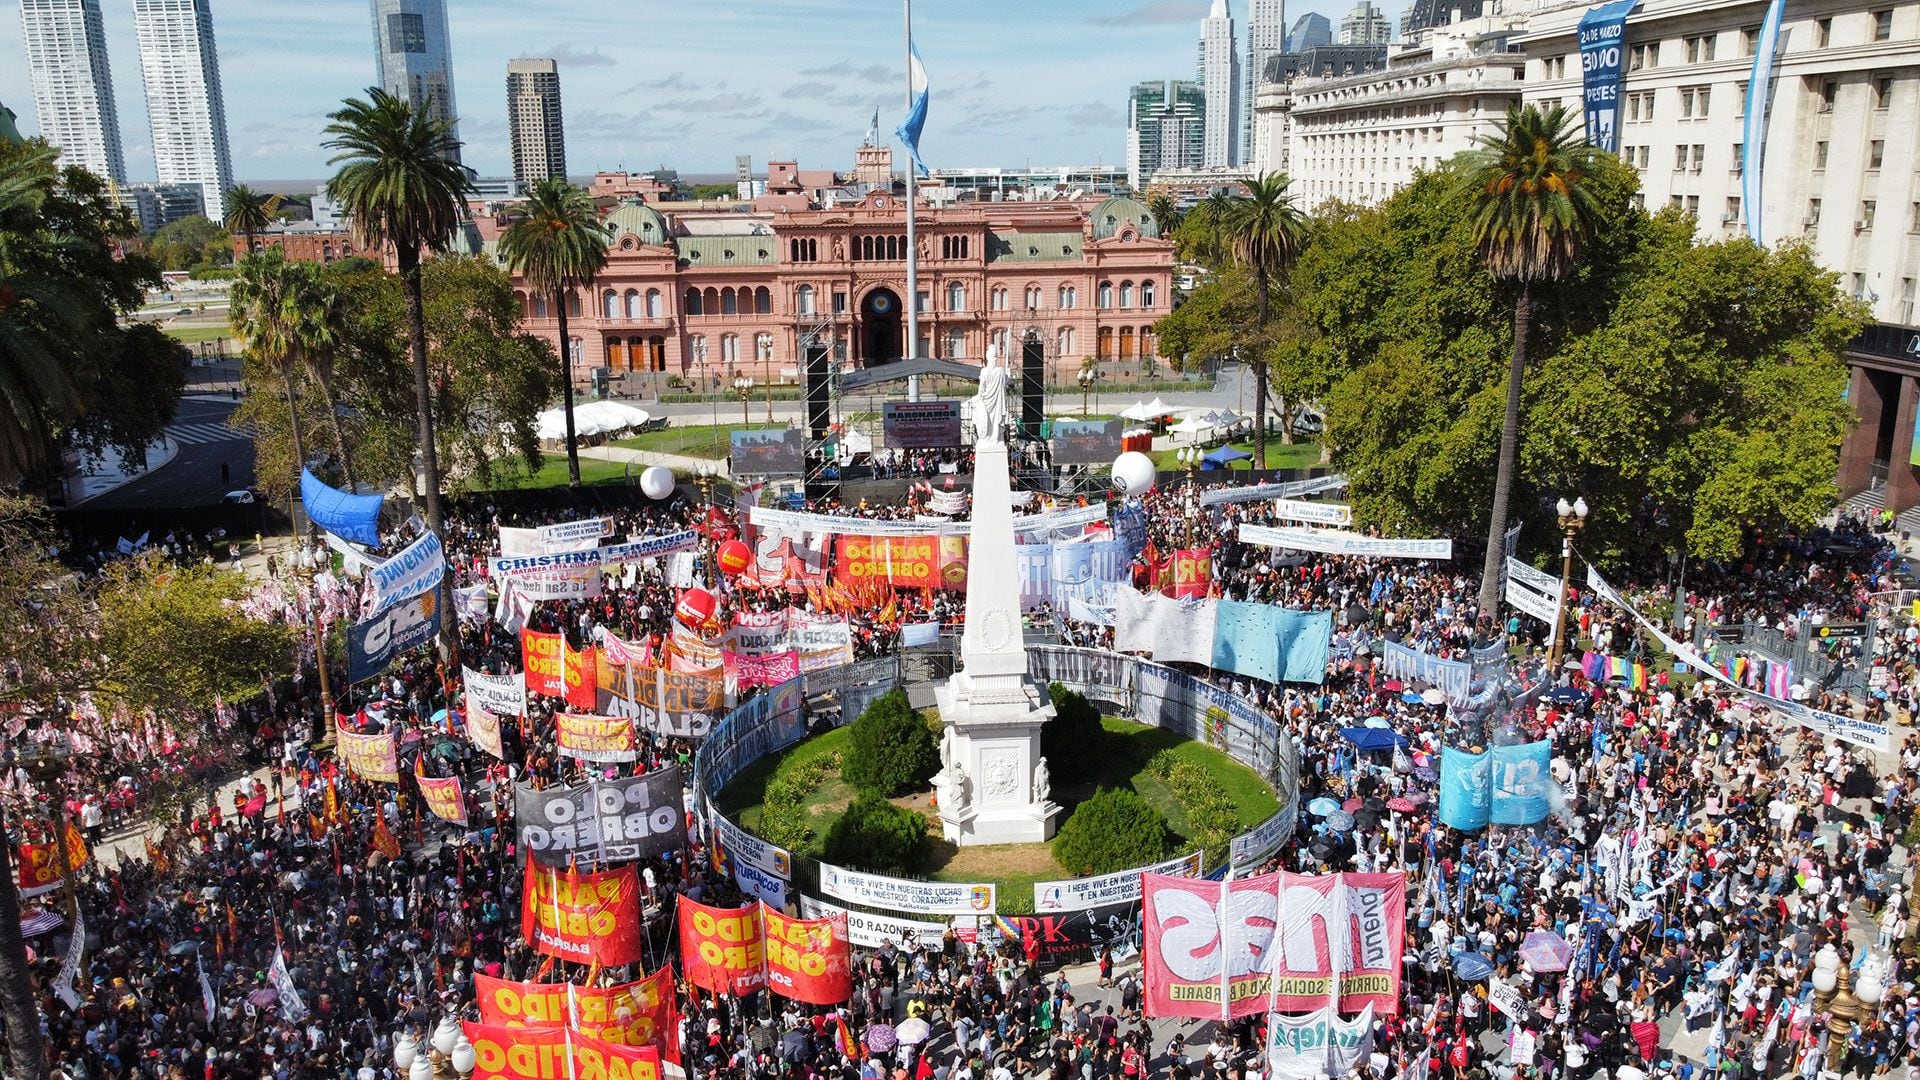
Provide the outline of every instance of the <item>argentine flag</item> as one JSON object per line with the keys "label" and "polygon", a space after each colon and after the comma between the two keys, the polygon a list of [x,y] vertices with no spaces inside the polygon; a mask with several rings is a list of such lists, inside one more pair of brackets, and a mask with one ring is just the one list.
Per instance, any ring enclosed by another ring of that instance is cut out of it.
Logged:
{"label": "argentine flag", "polygon": [[930,176],[930,172],[921,157],[918,144],[927,117],[928,105],[928,79],[916,45],[909,37],[909,75],[912,100],[908,114],[895,131],[907,149],[921,178]]}

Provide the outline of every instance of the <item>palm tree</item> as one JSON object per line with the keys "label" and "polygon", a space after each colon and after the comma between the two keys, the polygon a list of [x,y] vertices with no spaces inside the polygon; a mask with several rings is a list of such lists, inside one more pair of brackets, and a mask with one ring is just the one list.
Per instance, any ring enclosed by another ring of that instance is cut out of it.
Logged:
{"label": "palm tree", "polygon": [[19,153],[0,168],[0,477],[17,478],[44,464],[54,452],[57,431],[84,410],[84,392],[76,376],[70,347],[89,334],[90,314],[65,278],[70,256],[80,241],[49,232],[41,211],[57,185],[57,149],[40,144]]}
{"label": "palm tree", "polygon": [[1216,189],[1207,196],[1202,203],[1211,230],[1212,242],[1210,257],[1216,263],[1221,261],[1226,251],[1223,240],[1238,200],[1225,189]]}
{"label": "palm tree", "polygon": [[[462,219],[464,197],[472,191],[471,173],[456,162],[460,143],[452,134],[453,120],[435,118],[429,99],[416,106],[379,88],[369,88],[367,100],[351,99],[329,117],[325,147],[336,152],[328,164],[339,166],[327,189],[350,217],[362,248],[392,247],[406,303],[415,386],[417,421],[416,437],[422,465],[428,523],[435,534],[444,533],[440,469],[435,440],[427,336],[421,284],[421,252],[444,250]],[[457,641],[448,630],[449,649]]]}
{"label": "palm tree", "polygon": [[1499,130],[1484,137],[1466,162],[1460,189],[1468,204],[1474,238],[1491,276],[1518,284],[1514,299],[1513,340],[1488,541],[1479,596],[1480,618],[1490,619],[1497,609],[1511,488],[1517,449],[1519,409],[1527,352],[1534,287],[1567,278],[1596,226],[1600,207],[1585,181],[1593,172],[1597,151],[1586,142],[1577,117],[1558,104],[1543,112],[1535,105],[1511,106]]}
{"label": "palm tree", "polygon": [[1258,338],[1253,347],[1253,366],[1256,378],[1255,439],[1255,458],[1261,468],[1266,466],[1266,420],[1269,370],[1266,339],[1270,312],[1270,288],[1289,271],[1304,242],[1305,222],[1289,191],[1290,179],[1284,174],[1270,172],[1248,181],[1249,196],[1239,202],[1227,223],[1235,260],[1252,274],[1256,286]]}
{"label": "palm tree", "polygon": [[1151,194],[1146,201],[1146,206],[1150,215],[1158,226],[1160,236],[1170,240],[1174,231],[1178,226],[1182,216],[1174,199],[1165,190]]}
{"label": "palm tree", "polygon": [[304,470],[308,462],[296,394],[297,359],[300,315],[297,273],[278,250],[244,261],[232,286],[230,300],[230,323],[248,350],[259,360],[276,365],[281,375],[289,411],[289,426],[297,468]]}
{"label": "palm tree", "polygon": [[292,328],[291,343],[304,374],[312,378],[321,393],[330,433],[349,492],[358,488],[350,446],[343,430],[333,384],[335,354],[340,347],[346,331],[344,300],[336,285],[319,264],[304,261],[290,266],[295,278],[292,283],[297,318]]}
{"label": "palm tree", "polygon": [[253,236],[270,224],[277,197],[260,192],[240,183],[227,191],[224,202],[224,224],[229,233],[238,233],[244,238],[246,256],[253,255]]}
{"label": "palm tree", "polygon": [[503,231],[498,244],[499,256],[526,278],[529,288],[548,293],[558,321],[558,352],[561,367],[570,488],[581,484],[574,420],[574,394],[566,294],[576,287],[590,286],[607,262],[607,231],[588,192],[554,176],[535,184],[514,222]]}

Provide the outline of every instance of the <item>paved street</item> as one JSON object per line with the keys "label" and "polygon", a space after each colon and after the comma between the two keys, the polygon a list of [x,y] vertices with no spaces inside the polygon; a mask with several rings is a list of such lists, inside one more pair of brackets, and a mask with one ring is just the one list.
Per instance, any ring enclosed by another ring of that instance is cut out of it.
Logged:
{"label": "paved street", "polygon": [[[83,504],[87,510],[155,510],[218,505],[227,491],[251,486],[254,478],[254,449],[250,434],[227,427],[227,420],[238,403],[228,400],[192,397],[181,400],[175,422],[166,433],[179,444],[179,454],[173,461],[145,476]],[[222,474],[223,464],[228,469],[224,481]]]}

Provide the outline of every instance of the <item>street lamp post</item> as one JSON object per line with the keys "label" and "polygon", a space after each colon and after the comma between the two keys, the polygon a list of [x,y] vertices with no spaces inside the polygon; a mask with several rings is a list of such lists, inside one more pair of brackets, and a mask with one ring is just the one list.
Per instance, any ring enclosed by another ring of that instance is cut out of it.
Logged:
{"label": "street lamp post", "polygon": [[1199,505],[1197,494],[1196,472],[1203,456],[1199,446],[1190,446],[1179,448],[1176,452],[1176,459],[1187,471],[1186,505],[1186,534],[1188,546],[1192,545]]}
{"label": "street lamp post", "polygon": [[754,380],[748,376],[737,376],[733,381],[734,392],[739,396],[742,406],[743,427],[749,425],[750,421],[748,407],[752,390],[755,384]]}
{"label": "street lamp post", "polygon": [[1558,666],[1564,653],[1567,634],[1567,599],[1571,580],[1574,539],[1585,525],[1590,509],[1583,497],[1578,497],[1570,504],[1564,497],[1557,501],[1556,510],[1563,540],[1563,572],[1556,600],[1552,643],[1550,647],[1548,664],[1549,678],[1557,677]]}
{"label": "street lamp post", "polygon": [[476,1051],[452,1016],[448,1014],[422,1045],[410,1031],[400,1031],[394,1041],[393,1058],[398,1071],[409,1080],[454,1080],[470,1076],[475,1069]]}
{"label": "street lamp post", "polygon": [[320,601],[312,586],[317,576],[320,556],[303,545],[293,555],[296,574],[307,590],[306,599],[312,610],[312,616],[319,690],[322,700],[322,714],[319,725],[315,730],[316,737],[324,737],[324,733],[332,729],[334,715],[326,650],[325,625]]}
{"label": "street lamp post", "polygon": [[1857,1026],[1871,1018],[1884,993],[1884,987],[1876,970],[1864,966],[1857,989],[1853,984],[1852,973],[1832,945],[1822,947],[1815,956],[1812,982],[1815,990],[1813,1001],[1816,1013],[1827,1015],[1828,1043],[1826,1057],[1826,1070],[1837,1073],[1845,1056],[1849,1038]]}

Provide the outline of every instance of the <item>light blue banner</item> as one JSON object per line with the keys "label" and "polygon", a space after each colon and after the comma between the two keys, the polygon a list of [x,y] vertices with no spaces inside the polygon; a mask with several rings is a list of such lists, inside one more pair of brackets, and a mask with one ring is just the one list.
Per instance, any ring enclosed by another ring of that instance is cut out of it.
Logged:
{"label": "light blue banner", "polygon": [[1474,831],[1484,827],[1489,821],[1489,804],[1491,792],[1491,756],[1485,753],[1475,754],[1446,746],[1442,751],[1438,816],[1442,824],[1461,831]]}
{"label": "light blue banner", "polygon": [[1496,747],[1492,751],[1491,788],[1491,823],[1503,825],[1531,825],[1544,820],[1549,812],[1547,793],[1550,776],[1551,744],[1547,739],[1531,743]]}
{"label": "light blue banner", "polygon": [[377,548],[381,542],[378,530],[378,519],[384,496],[378,495],[360,496],[330,487],[308,470],[303,469],[301,479],[302,500],[309,518],[320,527],[342,539]]}
{"label": "light blue banner", "polygon": [[1272,683],[1280,682],[1280,617],[1284,609],[1271,605],[1222,599],[1217,606],[1212,667]]}
{"label": "light blue banner", "polygon": [[1332,612],[1279,609],[1281,613],[1280,626],[1280,664],[1282,681],[1318,684],[1324,682],[1332,639]]}

